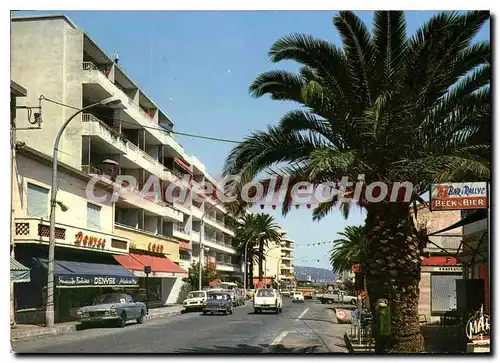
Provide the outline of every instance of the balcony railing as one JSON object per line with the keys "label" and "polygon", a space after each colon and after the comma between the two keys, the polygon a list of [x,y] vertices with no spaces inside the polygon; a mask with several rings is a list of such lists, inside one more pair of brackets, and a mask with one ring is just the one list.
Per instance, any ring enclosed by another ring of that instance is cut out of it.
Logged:
{"label": "balcony railing", "polygon": [[128,145],[129,148],[134,151],[140,154],[146,159],[153,164],[154,164],[163,168],[165,168],[166,167],[162,164],[152,156],[140,148],[136,145],[131,142],[129,142]]}
{"label": "balcony railing", "polygon": [[96,66],[93,62],[87,61],[86,61],[82,63],[82,66],[83,70],[98,70],[103,73],[107,78],[111,70],[111,66],[105,67],[100,67]]}
{"label": "balcony railing", "polygon": [[187,230],[187,228],[181,224],[175,223],[173,225],[173,230],[179,232],[186,233],[190,233]]}
{"label": "balcony railing", "polygon": [[118,131],[117,127],[113,127],[107,124],[93,115],[87,113],[83,113],[82,116],[82,122],[96,122],[102,127],[112,134],[111,135],[117,138],[119,138],[124,142],[130,143],[129,142],[125,136]]}

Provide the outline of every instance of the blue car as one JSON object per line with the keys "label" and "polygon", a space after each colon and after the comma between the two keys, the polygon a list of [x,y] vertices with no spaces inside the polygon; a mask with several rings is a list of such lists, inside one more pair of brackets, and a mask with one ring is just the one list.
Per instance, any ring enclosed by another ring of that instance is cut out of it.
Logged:
{"label": "blue car", "polygon": [[207,300],[203,307],[203,316],[209,313],[213,315],[215,313],[222,313],[225,315],[233,313],[233,307],[232,298],[230,294],[226,292],[208,292]]}

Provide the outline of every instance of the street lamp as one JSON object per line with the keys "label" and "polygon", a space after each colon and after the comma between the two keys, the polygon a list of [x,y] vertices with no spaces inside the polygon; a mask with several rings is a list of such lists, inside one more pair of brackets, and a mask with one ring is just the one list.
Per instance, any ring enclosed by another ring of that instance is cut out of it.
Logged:
{"label": "street lamp", "polygon": [[268,249],[265,255],[264,262],[264,270],[267,271],[267,257],[270,251],[275,250],[273,249],[281,248],[281,245],[278,245],[270,249]]}
{"label": "street lamp", "polygon": [[[67,209],[62,203],[56,201],[57,187],[58,148],[62,134],[70,122],[79,114],[87,110],[97,106],[119,106],[122,101],[113,97],[109,97],[98,102],[79,109],[68,118],[59,130],[55,140],[53,151],[52,170],[52,182],[51,186],[50,213],[49,247],[48,258],[47,300],[46,309],[46,326],[51,328],[54,324],[54,270],[55,262],[54,258],[55,252],[55,217],[56,205],[59,204],[62,210]],[[121,105],[121,109],[125,108]]]}
{"label": "street lamp", "polygon": [[[247,269],[248,265],[247,258],[247,247],[249,242],[254,239],[254,235],[247,240],[247,241],[244,246],[244,292],[246,297],[247,283]],[[259,233],[258,237],[265,235],[265,232],[260,232],[262,233]]]}

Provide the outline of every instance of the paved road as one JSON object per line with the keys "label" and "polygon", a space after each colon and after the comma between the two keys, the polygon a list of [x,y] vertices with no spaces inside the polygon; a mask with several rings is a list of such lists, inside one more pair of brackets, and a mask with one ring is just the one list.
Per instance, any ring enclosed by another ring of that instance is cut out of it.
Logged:
{"label": "paved road", "polygon": [[96,328],[54,336],[44,337],[26,341],[12,342],[12,350],[17,353],[206,353],[267,353],[308,352],[345,352],[341,346],[344,327],[331,323],[331,312],[318,302],[292,303],[285,297],[282,315],[268,312],[255,315],[250,304],[234,309],[233,315],[223,316],[204,316],[197,312],[189,313],[163,320],[147,321],[142,325],[131,323],[124,328]]}

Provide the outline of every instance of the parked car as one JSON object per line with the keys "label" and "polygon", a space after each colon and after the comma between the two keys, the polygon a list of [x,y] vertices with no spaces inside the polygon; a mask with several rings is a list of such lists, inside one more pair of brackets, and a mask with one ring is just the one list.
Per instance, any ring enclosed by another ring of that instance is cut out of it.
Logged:
{"label": "parked car", "polygon": [[146,313],[146,305],[141,302],[135,302],[130,295],[122,293],[110,293],[101,295],[95,298],[92,306],[87,306],[80,308],[77,312],[79,319],[83,324],[96,323],[115,320],[120,327],[125,326],[126,322],[131,319],[135,319],[138,323],[142,324]]}
{"label": "parked car", "polygon": [[298,291],[293,291],[291,297],[292,302],[299,302],[304,303],[304,296],[302,292]]}
{"label": "parked car", "polygon": [[253,298],[255,293],[255,289],[248,289],[246,294],[246,298],[248,299],[252,299]]}
{"label": "parked car", "polygon": [[281,291],[281,295],[283,296],[290,297],[291,295],[291,291],[287,289],[285,289]]}
{"label": "parked car", "polygon": [[241,291],[242,290],[237,289],[235,290],[235,294],[237,305],[235,306],[241,306],[245,305],[246,301],[244,300],[246,300]]}
{"label": "parked car", "polygon": [[282,298],[278,292],[274,289],[257,289],[253,301],[254,313],[257,314],[264,310],[274,310],[277,314],[282,312],[283,307]]}
{"label": "parked car", "polygon": [[210,291],[208,293],[207,300],[203,307],[203,315],[209,313],[213,314],[222,312],[225,315],[233,313],[233,306],[232,299],[229,293],[222,291]]}
{"label": "parked car", "polygon": [[352,295],[348,295],[345,291],[339,290],[335,290],[335,291],[325,294],[317,294],[316,297],[323,304],[327,304],[325,303],[331,304],[337,302],[348,304],[356,305],[357,303],[357,299],[362,297],[357,297]]}
{"label": "parked car", "polygon": [[207,300],[207,291],[193,291],[188,294],[187,298],[183,301],[183,306],[186,311],[194,310],[198,310],[202,309],[204,305]]}

